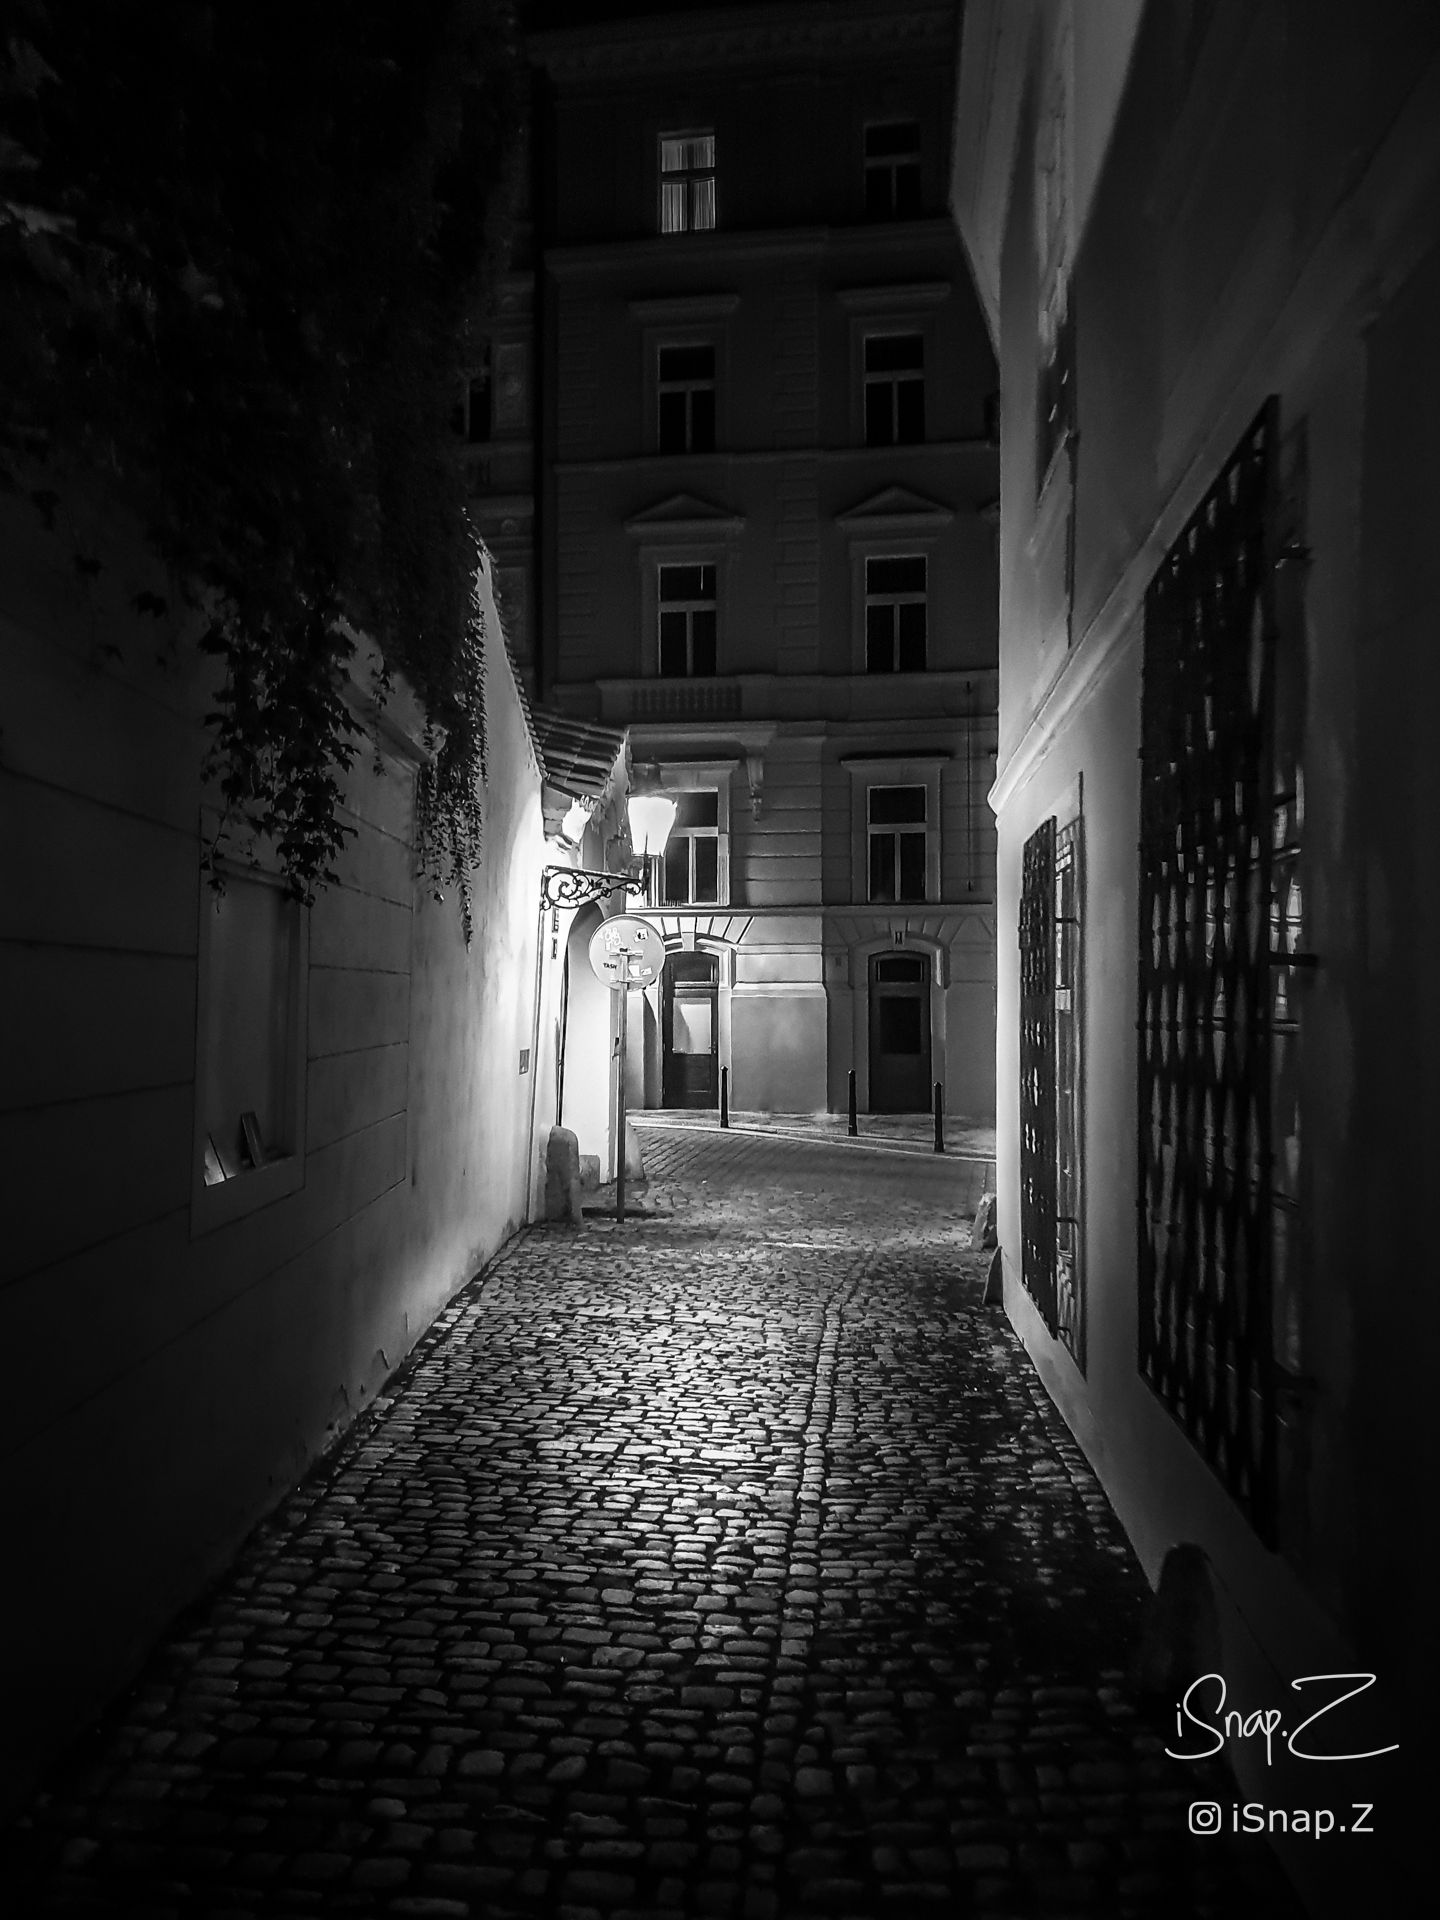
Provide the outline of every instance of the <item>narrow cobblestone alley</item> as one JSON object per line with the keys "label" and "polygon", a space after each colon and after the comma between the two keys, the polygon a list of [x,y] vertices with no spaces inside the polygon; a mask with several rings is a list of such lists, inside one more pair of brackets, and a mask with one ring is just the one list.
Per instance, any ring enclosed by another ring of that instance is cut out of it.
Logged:
{"label": "narrow cobblestone alley", "polygon": [[1185,1809],[1210,1777],[1172,1762],[1125,1692],[1145,1584],[1098,1486],[1043,1395],[1000,1310],[981,1305],[983,1257],[967,1248],[978,1166],[913,1151],[671,1129],[646,1132],[646,1218],[529,1230],[453,1303],[387,1396],[254,1538],[226,1581],[178,1628],[110,1722],[31,1807],[19,1830],[19,1913],[422,1916],[801,1916],[1289,1913],[1290,1899],[1259,1842],[1188,1838]]}

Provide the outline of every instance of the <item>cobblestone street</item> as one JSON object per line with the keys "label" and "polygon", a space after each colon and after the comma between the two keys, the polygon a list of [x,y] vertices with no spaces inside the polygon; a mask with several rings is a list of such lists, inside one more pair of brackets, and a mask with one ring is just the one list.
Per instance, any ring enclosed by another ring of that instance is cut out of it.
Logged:
{"label": "cobblestone street", "polygon": [[645,1130],[646,1218],[527,1231],[446,1312],[387,1395],[250,1543],[222,1586],[180,1624],[116,1714],[29,1810],[18,1834],[19,1913],[134,1911],[150,1915],[633,1916],[1159,1915],[1292,1911],[1260,1841],[1189,1840],[1185,1808],[1211,1777],[1168,1760],[1124,1684],[1146,1587],[1101,1491],[1048,1403],[1001,1311],[981,1305],[985,1257],[967,1247],[981,1165],[908,1150],[672,1128]]}

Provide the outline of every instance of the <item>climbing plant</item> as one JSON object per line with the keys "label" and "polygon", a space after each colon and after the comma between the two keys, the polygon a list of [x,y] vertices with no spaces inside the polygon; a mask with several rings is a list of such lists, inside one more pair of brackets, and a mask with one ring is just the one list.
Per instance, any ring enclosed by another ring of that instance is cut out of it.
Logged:
{"label": "climbing plant", "polygon": [[295,893],[308,900],[330,878],[345,835],[338,801],[360,734],[340,690],[358,628],[380,647],[383,685],[402,672],[420,699],[437,755],[420,782],[418,844],[431,882],[459,889],[468,934],[468,876],[479,850],[485,742],[483,644],[475,592],[476,549],[451,413],[475,354],[473,333],[506,248],[518,168],[522,70],[511,0],[148,0],[15,0],[0,59],[0,485],[28,494],[50,521],[69,484],[103,474],[138,514],[220,670],[206,757],[232,832],[271,836]]}

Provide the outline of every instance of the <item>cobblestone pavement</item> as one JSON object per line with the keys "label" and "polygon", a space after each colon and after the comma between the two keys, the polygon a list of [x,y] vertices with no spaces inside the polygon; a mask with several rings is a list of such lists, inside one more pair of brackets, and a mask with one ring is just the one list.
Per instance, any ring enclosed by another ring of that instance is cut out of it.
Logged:
{"label": "cobblestone pavement", "polygon": [[1104,1499],[998,1311],[980,1305],[981,1256],[967,1252],[965,1169],[922,1154],[647,1129],[648,1218],[528,1231],[452,1304],[388,1395],[252,1540],[223,1584],[177,1628],[127,1701],[25,1815],[7,1885],[21,1913],[428,1916],[781,1920],[789,1916],[1287,1914],[1291,1903],[1257,1842],[1186,1838],[1185,1805],[1206,1783],[1165,1758],[1123,1683],[1144,1585]]}

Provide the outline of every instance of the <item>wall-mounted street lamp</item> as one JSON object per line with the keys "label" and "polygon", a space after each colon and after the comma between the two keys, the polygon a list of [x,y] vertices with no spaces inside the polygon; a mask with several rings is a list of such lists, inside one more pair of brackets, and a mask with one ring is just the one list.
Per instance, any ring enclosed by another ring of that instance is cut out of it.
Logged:
{"label": "wall-mounted street lamp", "polygon": [[619,891],[629,891],[647,879],[652,859],[662,852],[676,814],[676,801],[659,793],[638,792],[628,796],[627,811],[634,859],[623,870],[613,873],[549,865],[542,871],[541,896],[543,908],[577,907]]}
{"label": "wall-mounted street lamp", "polygon": [[[552,920],[552,960],[558,948],[559,908],[581,906],[599,898],[645,885],[653,860],[661,855],[676,815],[677,802],[661,793],[644,790],[630,794],[626,805],[633,858],[622,871],[611,873],[557,866],[543,868],[541,884],[541,914],[550,909]],[[653,948],[663,965],[663,947],[653,928],[643,921],[622,918],[604,922],[594,938],[604,941],[607,930],[614,930],[608,944],[616,950],[609,959],[623,958],[627,964],[622,972],[611,967],[605,976],[612,989],[617,1067],[616,1218],[625,1218],[625,1086],[628,1021],[627,992],[655,977],[653,961],[649,972],[638,972],[630,963],[637,938]],[[538,1039],[540,946],[537,941],[536,1021]],[[571,808],[562,831],[567,839],[575,808]],[[532,1083],[532,1136],[534,1087]]]}

